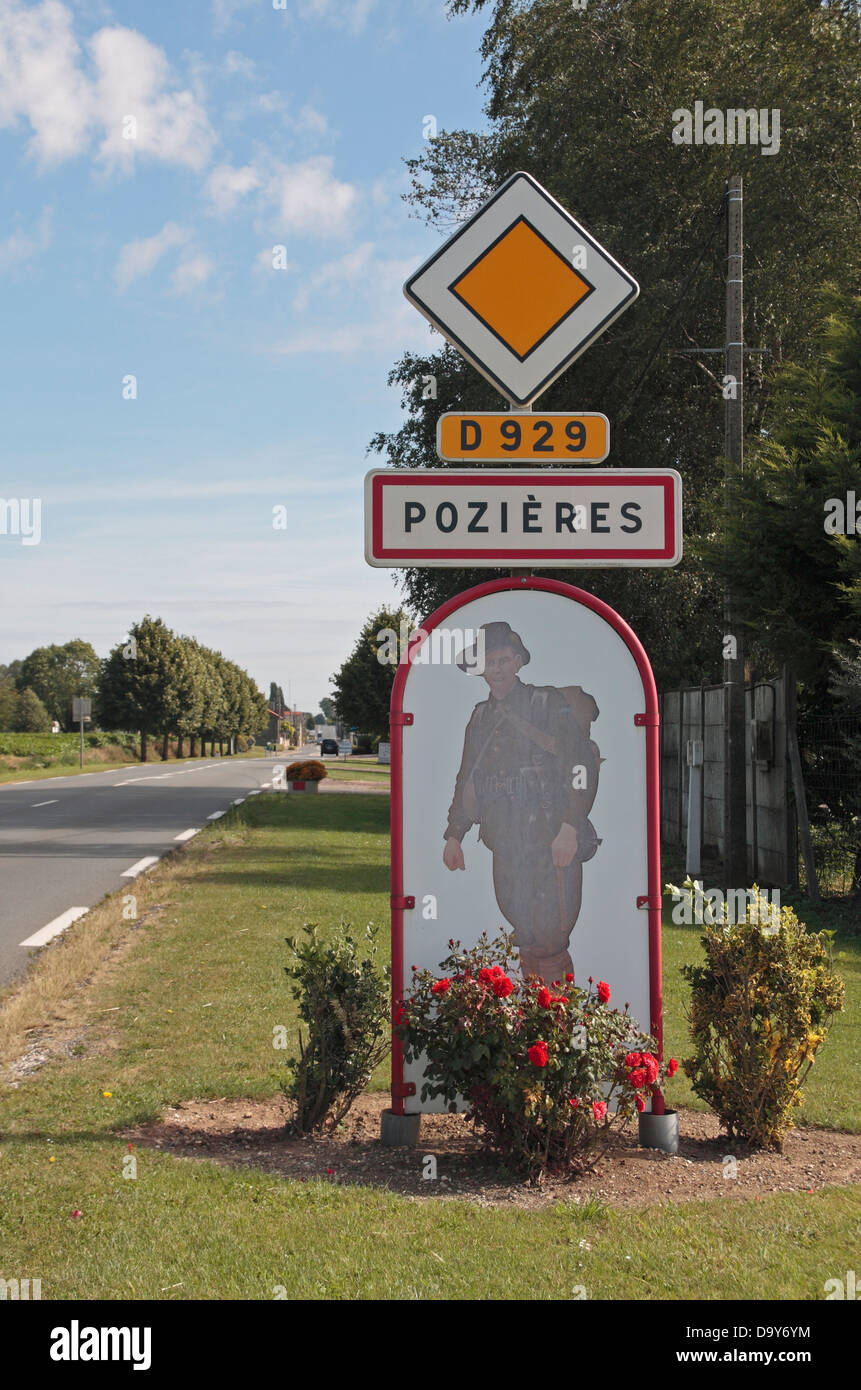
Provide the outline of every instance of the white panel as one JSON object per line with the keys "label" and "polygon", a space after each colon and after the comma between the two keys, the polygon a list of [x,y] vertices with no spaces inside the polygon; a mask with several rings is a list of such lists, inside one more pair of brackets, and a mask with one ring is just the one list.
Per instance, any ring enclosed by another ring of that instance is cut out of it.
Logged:
{"label": "white panel", "polygon": [[[564,596],[537,590],[507,590],[480,598],[453,612],[444,625],[450,630],[479,629],[484,622],[507,621],[532,654],[519,679],[533,685],[578,685],[595,698],[600,712],[590,731],[603,756],[597,795],[590,817],[603,843],[583,868],[583,900],[570,945],[578,984],[590,975],[608,982],[614,1004],[630,1003],[631,1013],[648,1032],[650,1018],[648,912],[636,909],[636,897],[647,892],[646,737],[644,728],[634,726],[634,714],[644,711],[644,691],[634,659],[620,635],[596,613]],[[437,971],[451,937],[474,945],[483,929],[493,936],[506,926],[493,892],[491,851],[478,840],[475,826],[463,839],[466,870],[451,872],[443,865],[444,832],[462,752],[464,731],[475,705],[488,697],[482,677],[464,673],[454,664],[414,664],[407,675],[403,708],[415,715],[415,723],[403,729],[403,796],[404,894],[416,895],[416,909],[404,912],[405,993],[409,990],[412,965]],[[422,898],[429,893],[437,896],[438,920],[424,921],[421,914]],[[405,1068],[404,1079],[422,1086],[419,1068]],[[406,1110],[428,1109],[416,1096],[405,1100]]]}

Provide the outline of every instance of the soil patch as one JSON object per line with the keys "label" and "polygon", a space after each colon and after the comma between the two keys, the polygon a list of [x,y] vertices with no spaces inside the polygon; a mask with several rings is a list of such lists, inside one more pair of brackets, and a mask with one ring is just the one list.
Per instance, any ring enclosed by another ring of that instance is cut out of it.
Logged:
{"label": "soil patch", "polygon": [[[231,1099],[190,1101],[166,1110],[162,1121],[130,1129],[124,1139],[180,1156],[214,1160],[232,1166],[248,1166],[300,1181],[317,1180],[373,1187],[423,1200],[466,1199],[485,1206],[539,1207],[561,1200],[579,1203],[593,1195],[612,1207],[737,1197],[757,1199],[771,1192],[806,1191],[861,1181],[861,1135],[803,1127],[790,1132],[783,1153],[750,1152],[727,1138],[713,1114],[680,1110],[680,1154],[673,1156],[636,1147],[636,1129],[620,1137],[594,1173],[574,1180],[550,1177],[537,1189],[514,1177],[476,1141],[472,1126],[460,1115],[424,1115],[417,1148],[384,1148],[379,1141],[381,1112],[391,1103],[385,1093],[363,1095],[333,1135],[296,1139],[284,1133],[290,1107],[286,1100],[247,1101]],[[423,1178],[428,1154],[436,1159],[437,1180]]]}

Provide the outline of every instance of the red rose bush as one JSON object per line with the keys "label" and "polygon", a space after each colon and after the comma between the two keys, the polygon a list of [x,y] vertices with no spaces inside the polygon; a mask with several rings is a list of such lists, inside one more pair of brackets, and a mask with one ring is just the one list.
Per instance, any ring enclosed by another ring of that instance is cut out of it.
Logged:
{"label": "red rose bush", "polygon": [[450,941],[451,953],[440,965],[441,975],[414,970],[411,991],[395,1014],[395,1027],[408,1063],[423,1057],[425,1069],[422,1100],[441,1098],[454,1111],[462,1099],[485,1142],[535,1181],[548,1169],[576,1174],[594,1167],[612,1137],[657,1090],[663,1076],[675,1074],[675,1062],[662,1069],[655,1052],[655,1043],[627,1013],[611,1006],[611,988],[604,980],[579,987],[570,973],[562,981],[522,980],[517,968],[516,949],[505,936],[490,943],[485,934],[471,951]]}

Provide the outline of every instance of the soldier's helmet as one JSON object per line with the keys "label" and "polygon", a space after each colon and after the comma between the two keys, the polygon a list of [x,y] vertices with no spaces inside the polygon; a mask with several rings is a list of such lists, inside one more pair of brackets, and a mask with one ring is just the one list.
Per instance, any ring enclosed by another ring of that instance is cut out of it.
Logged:
{"label": "soldier's helmet", "polygon": [[[509,623],[501,621],[483,624],[479,630],[485,658],[489,652],[510,646],[521,659],[522,665],[528,664],[530,660],[530,653],[517,633],[513,631]],[[460,669],[468,674],[483,674],[484,666],[477,643],[463,651],[457,663]]]}

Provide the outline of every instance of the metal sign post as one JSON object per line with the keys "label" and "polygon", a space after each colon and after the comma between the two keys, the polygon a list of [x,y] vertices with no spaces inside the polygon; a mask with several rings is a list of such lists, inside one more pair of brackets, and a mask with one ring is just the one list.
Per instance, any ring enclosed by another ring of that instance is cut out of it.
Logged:
{"label": "metal sign post", "polygon": [[84,767],[84,722],[90,722],[92,704],[91,699],[75,697],[73,701],[72,717],[74,722],[78,722],[80,727],[80,768]]}

